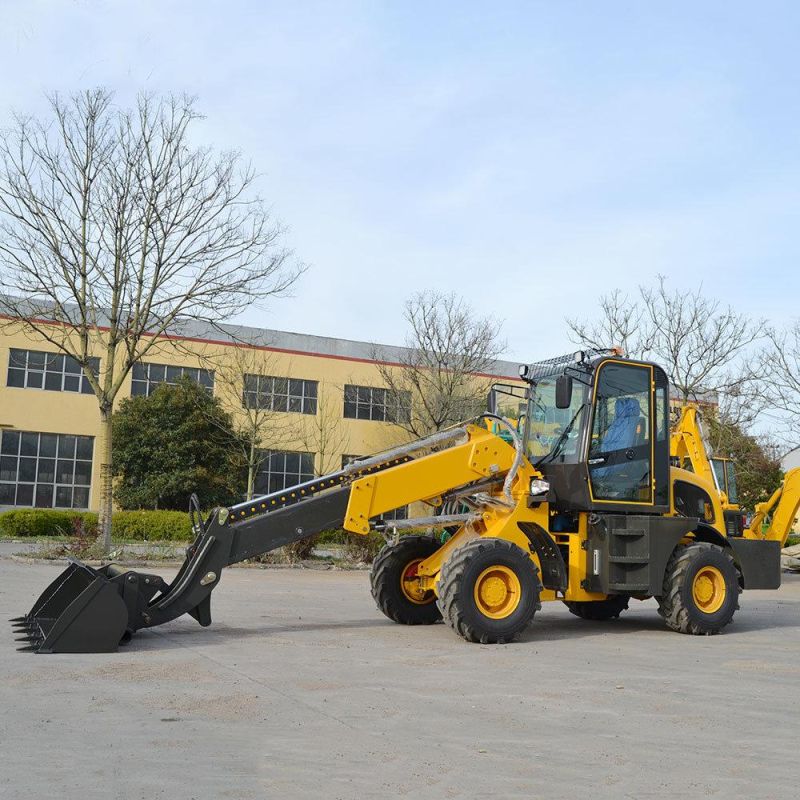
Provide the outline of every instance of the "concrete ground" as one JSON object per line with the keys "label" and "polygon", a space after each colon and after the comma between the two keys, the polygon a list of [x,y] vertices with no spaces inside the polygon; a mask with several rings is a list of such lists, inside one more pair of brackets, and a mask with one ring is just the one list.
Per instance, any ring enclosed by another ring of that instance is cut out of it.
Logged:
{"label": "concrete ground", "polygon": [[[0,630],[0,796],[6,800],[46,798],[360,798],[424,797],[429,798],[792,798],[798,796],[800,653],[800,576],[788,575],[780,592],[746,592],[733,625],[721,637],[686,637],[665,630],[653,602],[636,603],[621,620],[595,624],[572,617],[561,604],[546,604],[521,642],[500,647],[468,645],[443,625],[419,628],[397,626],[379,615],[369,595],[367,573],[240,569],[227,571],[213,597],[214,625],[204,630],[189,618],[137,635],[131,645],[112,655],[47,656],[16,652],[10,627]],[[26,565],[0,559],[0,619],[24,613],[57,571],[55,567]]]}

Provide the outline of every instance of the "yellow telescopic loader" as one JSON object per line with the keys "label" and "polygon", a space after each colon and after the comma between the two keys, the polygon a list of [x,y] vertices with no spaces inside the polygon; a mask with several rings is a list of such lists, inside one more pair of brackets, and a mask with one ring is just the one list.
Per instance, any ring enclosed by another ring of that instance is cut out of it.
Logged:
{"label": "yellow telescopic loader", "polygon": [[[800,504],[800,471],[791,471],[770,500],[760,506],[750,527],[744,527],[731,493],[732,470],[723,488],[692,413],[671,433],[668,378],[659,365],[627,359],[611,350],[583,352],[520,367],[521,386],[495,385],[488,414],[394,449],[356,462],[337,472],[228,508],[217,508],[203,521],[194,500],[192,516],[196,536],[176,577],[168,583],[158,576],[109,564],[99,569],[74,561],[42,594],[29,613],[12,621],[30,652],[112,652],[138,630],[159,625],[188,613],[204,626],[211,624],[210,597],[225,567],[327,529],[342,528],[361,536],[380,529],[388,540],[371,567],[371,591],[381,611],[397,623],[412,625],[444,622],[469,642],[507,643],[532,622],[543,601],[562,601],[583,620],[604,620],[618,616],[635,599],[655,598],[668,627],[687,634],[716,634],[733,619],[742,589],[775,589],[780,585],[780,551]],[[382,522],[382,514],[420,500],[432,508],[430,518]],[[510,402],[514,420],[497,413],[500,405]],[[437,535],[405,532],[413,529],[442,531]]]}

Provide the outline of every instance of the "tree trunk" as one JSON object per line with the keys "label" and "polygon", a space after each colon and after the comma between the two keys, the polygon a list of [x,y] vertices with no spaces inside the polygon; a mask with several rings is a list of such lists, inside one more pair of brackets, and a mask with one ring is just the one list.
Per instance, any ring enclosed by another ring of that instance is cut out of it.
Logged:
{"label": "tree trunk", "polygon": [[101,411],[100,460],[100,490],[98,524],[98,543],[102,548],[103,554],[108,555],[111,549],[111,532],[113,497],[112,444],[112,411]]}
{"label": "tree trunk", "polygon": [[252,499],[254,491],[254,484],[257,464],[256,453],[256,446],[255,441],[251,441],[249,454],[248,465],[247,492],[247,499],[248,501]]}

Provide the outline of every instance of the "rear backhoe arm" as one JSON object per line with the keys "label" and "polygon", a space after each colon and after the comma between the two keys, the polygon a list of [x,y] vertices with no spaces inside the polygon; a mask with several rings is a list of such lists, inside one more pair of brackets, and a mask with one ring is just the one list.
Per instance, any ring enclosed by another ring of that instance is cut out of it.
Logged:
{"label": "rear backhoe arm", "polygon": [[[42,594],[29,613],[13,621],[29,646],[22,648],[38,652],[110,652],[137,630],[159,625],[188,613],[205,626],[211,624],[210,594],[219,581],[223,568],[326,530],[341,528],[365,536],[373,527],[372,519],[416,500],[439,506],[442,495],[474,483],[505,484],[504,491],[510,504],[512,480],[523,462],[519,441],[513,446],[478,424],[465,424],[354,463],[340,471],[228,508],[217,509],[196,526],[196,536],[176,577],[168,585],[160,576],[142,573],[111,564],[99,569],[74,561]],[[414,520],[415,525],[431,524],[434,520]]]}
{"label": "rear backhoe arm", "polygon": [[710,449],[706,441],[699,409],[690,403],[682,407],[679,419],[672,429],[670,440],[670,454],[679,460],[679,465],[683,468],[690,466],[691,471],[708,481],[713,486],[717,486],[717,479],[709,457]]}
{"label": "rear backhoe arm", "polygon": [[[745,538],[778,541],[783,548],[791,532],[800,507],[800,468],[795,468],[786,473],[781,485],[766,502],[757,504],[755,508],[755,513],[748,528],[744,532]],[[766,529],[763,525],[769,520]]]}

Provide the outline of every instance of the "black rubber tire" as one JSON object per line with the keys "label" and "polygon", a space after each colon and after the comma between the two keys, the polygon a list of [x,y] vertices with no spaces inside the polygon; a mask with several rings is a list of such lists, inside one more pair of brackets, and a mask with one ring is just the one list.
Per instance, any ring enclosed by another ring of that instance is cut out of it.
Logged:
{"label": "black rubber tire", "polygon": [[430,600],[422,604],[414,603],[406,597],[401,588],[401,578],[409,564],[414,560],[427,558],[441,547],[440,541],[430,536],[420,535],[408,535],[402,537],[395,543],[387,543],[379,552],[373,562],[370,573],[371,592],[379,609],[390,619],[400,624],[411,625],[424,625],[436,623],[442,618],[437,605],[434,591],[430,591]]}
{"label": "black rubber tire", "polygon": [[[535,614],[541,607],[540,597],[541,585],[537,568],[527,552],[511,542],[495,538],[482,538],[468,542],[455,551],[443,565],[437,587],[438,597],[437,602],[445,622],[467,641],[485,644],[504,644],[512,641],[529,625]],[[490,618],[480,611],[474,599],[474,586],[480,574],[492,565],[503,565],[513,570],[520,582],[521,594],[517,608],[505,619]]]}
{"label": "black rubber tire", "polygon": [[618,618],[622,612],[628,608],[630,596],[625,594],[609,595],[606,599],[597,601],[564,601],[570,612],[576,616],[586,620],[603,621]]}
{"label": "black rubber tire", "polygon": [[[721,547],[709,543],[699,542],[677,547],[670,558],[665,572],[662,596],[658,598],[659,612],[664,618],[668,627],[678,632],[695,635],[710,635],[717,634],[732,621],[735,611],[739,609],[738,600],[741,590],[738,571],[730,555]],[[726,591],[722,606],[712,614],[707,613],[697,606],[692,595],[692,585],[697,572],[705,566],[715,566],[722,574],[725,583]]]}

